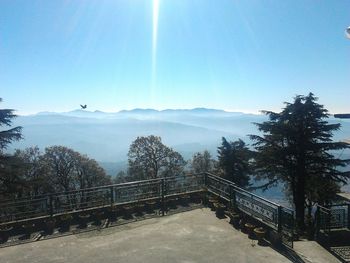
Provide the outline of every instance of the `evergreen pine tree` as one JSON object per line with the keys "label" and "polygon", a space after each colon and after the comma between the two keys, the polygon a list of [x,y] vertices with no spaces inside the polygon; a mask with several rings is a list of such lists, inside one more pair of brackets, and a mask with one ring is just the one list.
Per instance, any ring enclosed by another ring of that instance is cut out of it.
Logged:
{"label": "evergreen pine tree", "polygon": [[[319,196],[320,191],[335,191],[338,187],[331,187],[322,189],[316,189],[317,186],[328,185],[335,183],[346,183],[347,178],[349,178],[349,172],[342,172],[337,169],[340,167],[345,167],[350,161],[350,160],[342,160],[334,156],[334,150],[341,150],[349,147],[349,145],[343,142],[336,142],[332,141],[333,132],[339,130],[341,124],[329,124],[326,120],[329,115],[327,110],[321,105],[316,103],[317,98],[311,93],[307,96],[296,96],[293,103],[287,103],[284,109],[279,113],[268,111],[263,112],[270,117],[268,121],[256,125],[263,134],[262,136],[254,135],[249,136],[255,141],[254,145],[257,152],[255,159],[256,172],[261,178],[268,179],[270,184],[280,181],[286,184],[288,189],[292,195],[292,199],[295,207],[297,224],[300,230],[304,230],[305,209],[306,197]],[[327,194],[323,194],[322,198],[332,195],[328,192]],[[311,183],[317,181],[324,183]]]}

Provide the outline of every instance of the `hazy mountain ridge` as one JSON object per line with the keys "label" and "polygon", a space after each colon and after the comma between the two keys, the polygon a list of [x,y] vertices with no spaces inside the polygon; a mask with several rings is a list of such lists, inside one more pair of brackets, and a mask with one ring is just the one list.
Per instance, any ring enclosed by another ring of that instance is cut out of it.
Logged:
{"label": "hazy mountain ridge", "polygon": [[[42,150],[46,147],[52,145],[64,145],[70,147],[95,159],[102,163],[113,162],[125,163],[129,146],[137,136],[146,136],[152,134],[162,137],[164,143],[172,147],[183,155],[185,159],[189,159],[195,152],[207,149],[216,157],[217,148],[221,142],[221,137],[226,137],[230,140],[241,138],[249,143],[248,134],[258,134],[254,122],[262,122],[268,118],[263,115],[247,114],[239,112],[231,112],[202,108],[197,108],[190,110],[165,110],[141,109],[127,110],[114,113],[108,113],[97,111],[76,110],[64,113],[42,112],[34,115],[20,116],[14,120],[14,124],[23,126],[24,140],[12,144],[10,150],[17,148],[22,149],[29,146],[38,145]],[[350,137],[350,122],[331,118],[330,123],[341,122],[343,127],[340,132],[335,133],[335,140],[343,140]],[[116,170],[120,165],[108,170]]]}

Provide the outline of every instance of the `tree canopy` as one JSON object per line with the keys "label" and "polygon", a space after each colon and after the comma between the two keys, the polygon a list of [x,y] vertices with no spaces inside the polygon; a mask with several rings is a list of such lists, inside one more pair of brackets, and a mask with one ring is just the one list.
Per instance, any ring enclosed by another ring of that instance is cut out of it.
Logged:
{"label": "tree canopy", "polygon": [[224,178],[233,182],[237,185],[241,187],[246,187],[249,185],[250,175],[250,166],[251,152],[243,141],[239,139],[239,140],[231,142],[227,141],[223,136],[221,145],[218,149],[218,162],[219,172]]}
{"label": "tree canopy", "polygon": [[[18,126],[5,130],[0,130],[0,154],[2,154],[4,149],[6,149],[8,144],[9,144],[13,141],[22,139],[22,135],[21,133],[22,127]],[[0,127],[11,127],[12,121],[17,115],[14,114],[14,110],[12,109],[0,109]],[[0,103],[2,101],[1,97],[0,99]]]}
{"label": "tree canopy", "polygon": [[213,172],[215,168],[216,163],[215,160],[213,160],[210,153],[206,150],[202,152],[198,152],[193,155],[191,162],[191,172],[196,174],[197,173],[209,172]]}
{"label": "tree canopy", "polygon": [[128,154],[129,169],[129,173],[135,178],[140,179],[147,179],[161,177],[178,175],[183,173],[183,170],[186,163],[181,155],[177,152],[162,143],[161,138],[153,135],[145,137],[138,137],[130,146]]}
{"label": "tree canopy", "polygon": [[[255,171],[260,178],[268,179],[268,183],[266,187],[270,184],[280,181],[286,184],[289,191],[291,193],[296,212],[296,218],[299,229],[304,229],[305,202],[307,198],[318,198],[320,195],[320,191],[333,191],[337,187],[323,188],[326,185],[333,185],[339,183],[345,183],[350,174],[339,170],[338,167],[344,167],[349,164],[350,160],[342,160],[335,156],[334,151],[344,149],[350,146],[343,142],[336,142],[332,141],[333,132],[340,130],[340,124],[331,124],[327,122],[328,112],[322,105],[316,103],[317,99],[312,93],[306,96],[297,95],[292,103],[285,103],[286,105],[280,113],[276,113],[271,111],[263,111],[270,119],[264,123],[255,123],[263,135],[251,135],[250,137],[255,141],[254,146],[257,153],[255,156]],[[323,194],[322,196],[323,200],[327,195]]]}
{"label": "tree canopy", "polygon": [[[22,127],[18,126],[16,127],[10,128],[13,120],[16,116],[13,109],[0,109],[0,195],[15,192],[23,183],[20,179],[17,173],[18,169],[20,168],[20,164],[18,160],[12,156],[3,152],[11,142],[22,139]],[[8,127],[4,130],[3,127]],[[0,97],[0,103],[2,100]]]}

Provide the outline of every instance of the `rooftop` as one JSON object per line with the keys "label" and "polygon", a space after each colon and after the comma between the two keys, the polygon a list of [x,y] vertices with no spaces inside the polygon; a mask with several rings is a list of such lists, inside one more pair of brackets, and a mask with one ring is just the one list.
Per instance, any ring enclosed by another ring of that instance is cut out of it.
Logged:
{"label": "rooftop", "polygon": [[219,220],[210,209],[204,208],[168,216],[144,220],[95,231],[23,244],[18,246],[5,247],[0,250],[1,262],[9,262],[13,263],[20,262],[72,262],[76,263],[89,262],[131,262],[135,263],[160,262],[215,262],[219,263],[236,262],[266,262],[270,263],[277,262],[290,262],[289,260],[268,246],[261,246],[249,239],[246,235],[232,227],[226,218]]}

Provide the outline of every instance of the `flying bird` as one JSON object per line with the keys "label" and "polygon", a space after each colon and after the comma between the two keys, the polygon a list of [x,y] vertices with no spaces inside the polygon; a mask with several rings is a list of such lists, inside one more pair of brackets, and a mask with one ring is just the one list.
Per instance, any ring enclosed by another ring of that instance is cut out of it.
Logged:
{"label": "flying bird", "polygon": [[86,109],[87,107],[86,103],[85,105],[81,105],[80,103],[80,105],[82,109]]}

